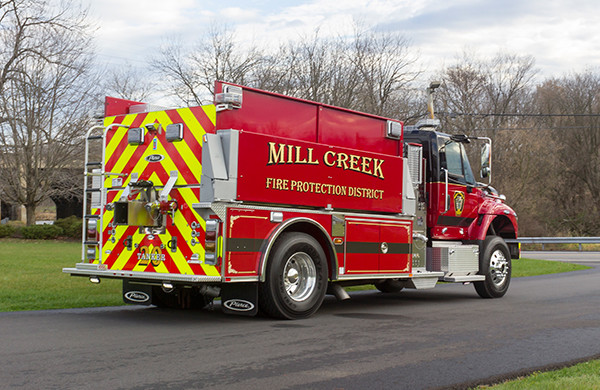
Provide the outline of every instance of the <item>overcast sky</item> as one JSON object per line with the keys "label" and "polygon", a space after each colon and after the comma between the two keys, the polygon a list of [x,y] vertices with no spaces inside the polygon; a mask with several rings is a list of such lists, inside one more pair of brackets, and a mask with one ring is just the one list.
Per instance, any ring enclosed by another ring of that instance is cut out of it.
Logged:
{"label": "overcast sky", "polygon": [[211,24],[222,23],[235,30],[237,37],[243,42],[275,46],[281,42],[309,35],[319,26],[322,35],[352,34],[353,21],[359,21],[365,26],[401,32],[412,42],[413,50],[420,54],[420,64],[429,72],[434,72],[445,64],[451,64],[463,50],[490,56],[500,51],[535,57],[537,67],[543,77],[556,76],[600,67],[600,0],[370,0],[305,0],[301,1],[279,0],[231,0],[216,2],[200,0],[86,0],[90,5],[91,17],[99,26],[97,41],[101,62],[116,63],[126,60],[133,65],[143,66],[154,55],[165,36],[179,36],[192,46]]}

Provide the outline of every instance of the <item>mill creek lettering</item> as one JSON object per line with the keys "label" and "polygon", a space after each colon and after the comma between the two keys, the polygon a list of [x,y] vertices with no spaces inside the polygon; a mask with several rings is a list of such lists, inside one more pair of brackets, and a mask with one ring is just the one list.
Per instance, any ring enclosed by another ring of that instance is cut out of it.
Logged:
{"label": "mill creek lettering", "polygon": [[320,161],[325,165],[331,167],[336,167],[345,170],[350,170],[379,178],[384,179],[382,167],[384,160],[380,159],[357,155],[352,154],[340,153],[330,150],[324,153],[321,159],[315,158],[314,153],[314,148],[271,142],[269,142],[269,153],[267,165],[282,164],[295,164],[320,165]]}

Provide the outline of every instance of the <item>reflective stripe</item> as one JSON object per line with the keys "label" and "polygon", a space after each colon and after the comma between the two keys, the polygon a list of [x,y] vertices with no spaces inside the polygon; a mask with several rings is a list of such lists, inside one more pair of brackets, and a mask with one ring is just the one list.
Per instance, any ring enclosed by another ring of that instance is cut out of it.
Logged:
{"label": "reflective stripe", "polygon": [[[111,271],[128,271],[138,273],[196,275],[219,277],[220,273],[216,267],[200,264],[204,257],[203,243],[198,241],[204,234],[205,223],[193,209],[191,205],[199,202],[199,189],[202,170],[201,161],[202,136],[207,132],[213,132],[217,114],[214,106],[194,107],[105,118],[105,125],[120,122],[132,127],[143,127],[150,123],[160,123],[162,129],[160,134],[146,130],[143,145],[129,145],[127,139],[127,128],[116,128],[108,132],[107,137],[105,171],[127,174],[123,182],[114,190],[108,191],[107,202],[118,201],[131,180],[148,180],[152,181],[155,187],[162,187],[167,183],[171,171],[178,171],[177,180],[169,195],[170,199],[176,200],[178,205],[173,218],[173,224],[168,223],[164,234],[153,235],[152,239],[136,226],[113,226],[114,211],[106,211],[103,221],[104,248],[103,261]],[[172,123],[182,123],[184,127],[184,137],[182,141],[168,142],[165,138],[165,128]],[[177,246],[174,252],[168,246],[173,238],[177,238]],[[112,177],[108,177],[104,184],[106,188],[112,188]],[[131,251],[124,244],[129,236],[132,240]],[[193,222],[199,227],[195,229],[190,228]],[[137,179],[131,173],[138,173]],[[189,263],[193,255],[194,263]]]}

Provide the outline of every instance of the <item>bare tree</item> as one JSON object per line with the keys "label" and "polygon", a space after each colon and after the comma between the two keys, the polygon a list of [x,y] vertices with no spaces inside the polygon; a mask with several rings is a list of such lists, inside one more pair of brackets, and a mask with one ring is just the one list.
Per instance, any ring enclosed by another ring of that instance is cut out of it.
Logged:
{"label": "bare tree", "polygon": [[458,128],[470,132],[482,130],[487,133],[493,135],[497,129],[506,128],[520,124],[522,117],[512,114],[526,114],[531,107],[527,102],[531,100],[534,78],[537,72],[535,68],[535,60],[530,56],[518,56],[513,54],[501,53],[489,60],[481,59],[472,53],[463,53],[462,57],[453,65],[445,69],[442,76],[443,86],[436,96],[445,114],[442,119],[445,128]]}
{"label": "bare tree", "polygon": [[357,26],[350,50],[351,60],[355,67],[356,77],[360,80],[359,91],[360,101],[357,105],[357,109],[380,115],[387,115],[398,112],[398,96],[405,95],[411,85],[421,73],[420,69],[415,69],[416,55],[409,50],[410,46],[409,41],[403,36],[396,33],[369,31],[362,30]]}
{"label": "bare tree", "polygon": [[210,97],[214,92],[214,80],[224,80],[239,84],[252,85],[255,80],[254,71],[262,61],[264,55],[255,46],[243,47],[236,43],[234,34],[225,27],[212,26],[204,39],[199,42],[195,50],[189,51],[184,50],[183,45],[175,39],[171,39],[163,48],[159,57],[152,65],[162,74],[167,77],[172,94],[179,100],[185,104],[195,104],[200,105],[204,103],[207,95]]}
{"label": "bare tree", "polygon": [[113,68],[107,72],[105,86],[105,93],[119,98],[142,102],[151,97],[154,91],[154,83],[150,82],[147,72],[134,67],[130,64],[125,64]]}
{"label": "bare tree", "polygon": [[257,64],[254,70],[254,82],[253,86],[257,88],[287,95],[296,95],[299,89],[296,81],[293,75],[296,71],[298,61],[301,61],[298,57],[298,52],[293,44],[281,44],[276,52],[270,53],[263,53],[262,59]]}
{"label": "bare tree", "polygon": [[193,51],[186,51],[176,39],[167,42],[154,66],[169,82],[169,89],[176,98],[186,104],[201,104],[210,99],[213,92],[213,82],[217,79],[291,95],[297,97],[377,114],[384,114],[398,117],[408,112],[405,96],[413,94],[411,84],[421,72],[415,65],[416,56],[411,53],[408,41],[400,34],[362,30],[357,27],[355,35],[349,39],[344,37],[322,38],[318,29],[313,34],[279,46],[278,50],[270,53],[253,45],[244,47],[237,43],[234,34],[225,27],[212,27]]}
{"label": "bare tree", "polygon": [[[72,168],[81,150],[80,144],[84,131],[82,127],[88,125],[86,118],[96,100],[93,94],[95,83],[86,78],[92,61],[90,56],[91,40],[85,20],[85,14],[69,14],[68,8],[58,10],[53,16],[48,4],[44,2],[12,1],[1,5],[11,4],[10,12],[4,14],[3,27],[7,32],[3,36],[5,47],[22,47],[11,52],[17,56],[6,54],[11,61],[5,62],[7,71],[2,83],[0,98],[0,111],[4,120],[0,125],[0,166],[3,172],[0,190],[8,200],[25,205],[27,212],[27,224],[35,222],[35,209],[40,202],[57,192],[66,194],[79,184],[63,178],[73,176],[67,168]],[[62,188],[54,188],[52,184],[59,180],[64,180]]]}
{"label": "bare tree", "polygon": [[556,115],[547,117],[544,120],[551,130],[548,144],[552,146],[551,157],[555,162],[551,176],[553,180],[547,187],[545,193],[554,203],[553,211],[548,217],[553,226],[563,232],[581,235],[598,235],[600,228],[598,217],[600,213],[600,92],[600,74],[589,71],[549,80],[539,86],[537,93],[537,104],[547,112]]}

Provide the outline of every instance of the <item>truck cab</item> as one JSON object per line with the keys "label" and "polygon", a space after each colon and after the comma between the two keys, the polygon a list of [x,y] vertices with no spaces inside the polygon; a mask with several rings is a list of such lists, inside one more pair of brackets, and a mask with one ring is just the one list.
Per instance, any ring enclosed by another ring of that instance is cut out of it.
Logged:
{"label": "truck cab", "polygon": [[[510,258],[519,259],[519,244],[506,244],[504,240],[516,238],[518,232],[517,215],[491,185],[491,140],[483,137],[470,137],[466,135],[451,135],[438,131],[439,120],[429,119],[421,122],[414,126],[406,126],[404,137],[406,143],[422,146],[425,180],[418,190],[419,204],[422,215],[417,217],[416,225],[423,221],[424,232],[429,239],[428,248],[442,246],[455,245],[454,250],[460,246],[475,245],[479,246],[480,270],[479,274],[490,274],[490,267],[493,275],[488,277],[488,281],[474,281],[478,293],[484,297],[497,297],[505,293],[510,276]],[[467,150],[483,140],[480,176],[488,183],[477,182],[467,155]],[[427,264],[427,269],[432,270],[431,264]],[[431,252],[426,257],[431,260]],[[497,281],[491,284],[489,279]]]}

